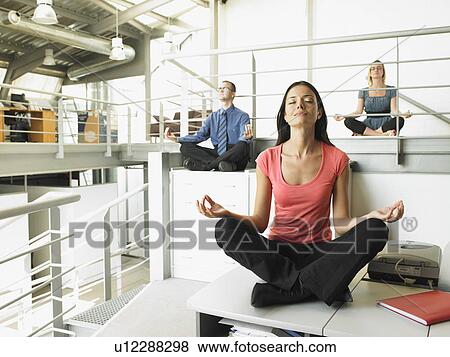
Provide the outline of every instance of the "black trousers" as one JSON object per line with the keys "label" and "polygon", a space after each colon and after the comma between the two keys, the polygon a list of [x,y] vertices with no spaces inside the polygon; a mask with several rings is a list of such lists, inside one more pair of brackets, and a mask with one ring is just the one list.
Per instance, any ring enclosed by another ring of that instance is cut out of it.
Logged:
{"label": "black trousers", "polygon": [[308,244],[296,244],[267,239],[259,234],[254,228],[233,218],[228,217],[220,220],[216,225],[215,235],[217,243],[226,254],[246,268],[252,271],[263,280],[275,286],[285,290],[290,290],[298,278],[319,299],[330,305],[335,301],[336,297],[342,294],[356,274],[360,270],[382,250],[388,240],[388,229],[384,222],[378,219],[370,219],[363,221],[335,240]]}
{"label": "black trousers", "polygon": [[[367,125],[360,121],[354,118],[346,118],[344,121],[344,125],[353,132],[357,134],[363,135],[364,132],[367,127]],[[382,125],[381,130],[382,128],[382,132],[385,132],[389,130],[396,130],[396,117],[392,117],[392,118]],[[399,131],[403,128],[404,124],[404,118],[400,117],[399,118]]]}
{"label": "black trousers", "polygon": [[185,157],[194,159],[199,161],[204,165],[206,170],[216,169],[220,161],[227,161],[236,164],[238,172],[244,170],[249,160],[250,144],[240,141],[236,145],[227,145],[227,151],[222,155],[218,155],[217,148],[212,149],[199,146],[195,143],[182,143],[180,150]]}

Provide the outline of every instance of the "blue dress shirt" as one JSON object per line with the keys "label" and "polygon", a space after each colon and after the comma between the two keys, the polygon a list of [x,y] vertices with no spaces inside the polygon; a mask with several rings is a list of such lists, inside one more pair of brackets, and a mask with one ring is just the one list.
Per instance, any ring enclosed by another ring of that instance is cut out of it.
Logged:
{"label": "blue dress shirt", "polygon": [[[250,141],[245,138],[245,125],[250,123],[249,115],[233,105],[226,110],[225,109],[227,120],[227,126],[228,142],[226,143],[233,145],[241,141],[249,143]],[[199,143],[211,138],[211,141],[214,146],[218,146],[218,136],[219,120],[221,119],[221,115],[224,110],[222,108],[210,114],[203,124],[201,128],[194,134],[178,138],[178,143]]]}

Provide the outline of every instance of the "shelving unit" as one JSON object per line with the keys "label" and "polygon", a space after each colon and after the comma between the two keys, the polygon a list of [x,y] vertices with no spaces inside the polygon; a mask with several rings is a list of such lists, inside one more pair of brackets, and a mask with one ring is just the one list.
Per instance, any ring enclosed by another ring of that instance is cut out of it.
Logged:
{"label": "shelving unit", "polygon": [[6,135],[5,134],[5,112],[11,111],[20,112],[25,112],[30,113],[31,117],[30,121],[31,123],[31,127],[30,131],[35,133],[28,133],[28,142],[47,143],[56,143],[56,129],[57,125],[55,112],[51,110],[30,110],[7,107],[4,107],[0,109],[0,142],[5,142]]}

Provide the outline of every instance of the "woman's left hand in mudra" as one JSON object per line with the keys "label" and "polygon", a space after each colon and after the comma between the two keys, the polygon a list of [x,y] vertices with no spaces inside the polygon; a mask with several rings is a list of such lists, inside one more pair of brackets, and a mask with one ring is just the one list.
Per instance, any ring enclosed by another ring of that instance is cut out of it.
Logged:
{"label": "woman's left hand in mudra", "polygon": [[372,219],[373,218],[377,218],[389,223],[394,222],[398,220],[403,217],[404,211],[404,205],[402,200],[400,200],[395,202],[389,206],[372,211],[370,215]]}
{"label": "woman's left hand in mudra", "polygon": [[201,200],[197,200],[196,203],[197,208],[200,213],[205,216],[211,218],[220,218],[226,216],[229,212],[225,209],[219,204],[212,200],[212,198],[207,195],[205,195]]}

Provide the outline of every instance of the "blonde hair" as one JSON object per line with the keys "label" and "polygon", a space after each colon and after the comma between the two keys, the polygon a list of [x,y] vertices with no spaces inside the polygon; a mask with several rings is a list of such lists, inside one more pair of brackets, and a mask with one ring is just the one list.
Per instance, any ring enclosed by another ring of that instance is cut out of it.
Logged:
{"label": "blonde hair", "polygon": [[373,81],[371,75],[371,71],[372,65],[377,64],[381,64],[381,65],[383,69],[383,77],[382,75],[383,84],[385,84],[386,77],[386,73],[384,65],[381,61],[377,60],[376,60],[369,66],[368,70],[368,74],[367,77],[368,81],[368,85],[370,88],[373,84]]}

